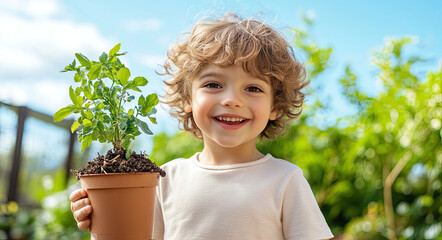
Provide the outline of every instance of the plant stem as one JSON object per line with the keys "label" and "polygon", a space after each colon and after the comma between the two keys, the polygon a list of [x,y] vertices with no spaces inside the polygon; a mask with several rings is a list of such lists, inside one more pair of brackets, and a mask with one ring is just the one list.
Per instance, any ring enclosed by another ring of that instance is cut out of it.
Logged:
{"label": "plant stem", "polygon": [[121,133],[120,135],[120,131],[121,131],[119,127],[119,123],[121,111],[121,107],[123,99],[120,99],[117,111],[118,115],[117,113],[117,131],[116,131],[118,135],[118,143],[117,147],[119,148],[121,147],[122,135]]}
{"label": "plant stem", "polygon": [[114,85],[115,81],[115,79],[113,78],[115,78],[111,70],[108,68],[108,72],[109,70],[111,77],[112,75],[111,81],[112,79],[112,83],[110,88],[112,89]]}
{"label": "plant stem", "polygon": [[[118,106],[115,110],[114,108],[114,117],[116,120],[116,127],[115,131],[114,148],[116,150],[120,148],[121,148],[121,138],[119,124],[121,122],[119,122],[121,106],[121,99]],[[113,89],[113,87],[115,83],[116,80],[111,68],[110,67],[106,65],[105,67],[111,76],[112,83],[110,89]],[[110,101],[108,102],[112,103],[110,105],[114,102]],[[110,96],[110,100],[112,97],[113,96]],[[109,93],[112,95],[112,92]]]}

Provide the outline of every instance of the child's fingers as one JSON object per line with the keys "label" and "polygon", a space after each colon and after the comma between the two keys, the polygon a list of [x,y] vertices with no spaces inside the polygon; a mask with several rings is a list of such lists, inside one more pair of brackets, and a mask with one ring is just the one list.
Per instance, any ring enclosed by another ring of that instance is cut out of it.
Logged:
{"label": "child's fingers", "polygon": [[91,205],[90,199],[88,198],[84,198],[80,199],[74,202],[71,202],[71,211],[74,212],[78,210],[87,206],[87,205]]}
{"label": "child's fingers", "polygon": [[89,230],[91,225],[91,220],[89,219],[87,219],[83,221],[77,223],[78,228],[82,230]]}
{"label": "child's fingers", "polygon": [[71,193],[70,197],[70,201],[72,202],[76,202],[78,200],[82,198],[87,197],[87,193],[85,189],[78,189]]}
{"label": "child's fingers", "polygon": [[92,211],[92,206],[90,205],[88,205],[80,209],[73,212],[74,219],[78,222],[78,223],[86,220],[90,218],[90,215]]}

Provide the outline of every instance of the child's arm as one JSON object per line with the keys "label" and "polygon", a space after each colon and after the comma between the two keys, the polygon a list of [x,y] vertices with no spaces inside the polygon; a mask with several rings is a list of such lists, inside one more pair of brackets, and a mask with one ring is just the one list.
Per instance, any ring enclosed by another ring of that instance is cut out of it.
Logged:
{"label": "child's arm", "polygon": [[282,220],[285,239],[295,240],[296,239],[331,239],[333,236],[321,212],[311,189],[301,170],[300,169],[294,173],[286,188],[283,203],[283,213]]}
{"label": "child's arm", "polygon": [[92,212],[92,208],[90,200],[87,195],[87,193],[85,189],[81,189],[74,191],[70,196],[71,206],[71,210],[73,214],[74,218],[77,221],[77,225],[79,229],[85,230],[89,230],[91,225],[91,222],[90,215]]}

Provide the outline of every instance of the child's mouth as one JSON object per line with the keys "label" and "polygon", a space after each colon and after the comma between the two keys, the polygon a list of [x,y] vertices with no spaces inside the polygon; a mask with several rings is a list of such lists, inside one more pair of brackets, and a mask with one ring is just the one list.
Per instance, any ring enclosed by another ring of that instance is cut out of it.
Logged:
{"label": "child's mouth", "polygon": [[217,117],[214,117],[215,120],[222,123],[230,125],[232,125],[244,123],[248,119],[237,117],[226,117],[221,116]]}

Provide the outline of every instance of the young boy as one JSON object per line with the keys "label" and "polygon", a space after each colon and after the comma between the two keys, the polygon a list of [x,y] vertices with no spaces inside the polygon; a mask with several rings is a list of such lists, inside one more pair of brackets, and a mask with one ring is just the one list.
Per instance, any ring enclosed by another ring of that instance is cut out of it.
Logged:
{"label": "young boy", "polygon": [[[154,239],[176,239],[180,240],[199,239],[329,239],[333,236],[316,202],[313,194],[300,168],[286,161],[263,154],[256,149],[256,142],[259,137],[273,138],[283,131],[286,122],[299,116],[304,98],[300,91],[307,83],[304,79],[304,68],[296,59],[292,49],[282,35],[264,23],[254,20],[241,20],[230,14],[218,20],[205,20],[196,24],[191,33],[169,49],[168,58],[164,66],[166,74],[172,77],[166,84],[168,88],[164,100],[172,109],[173,115],[177,117],[186,131],[203,140],[204,149],[188,159],[176,159],[161,166],[167,173],[167,177],[161,179],[158,187]],[[77,190],[71,194],[72,211],[80,229],[89,229],[92,209],[85,190]]]}

